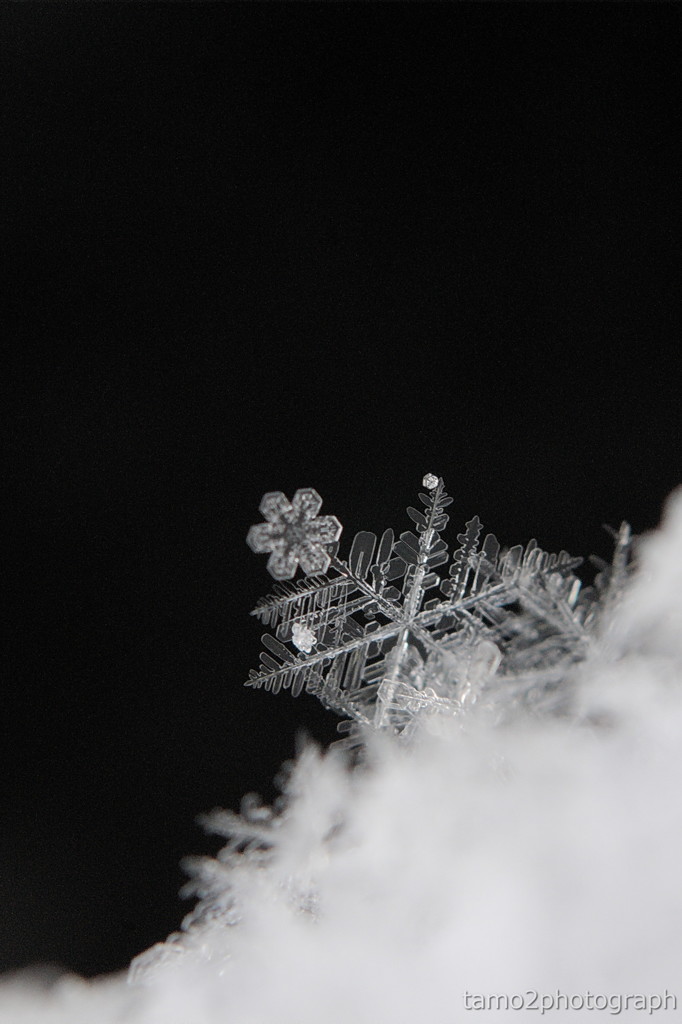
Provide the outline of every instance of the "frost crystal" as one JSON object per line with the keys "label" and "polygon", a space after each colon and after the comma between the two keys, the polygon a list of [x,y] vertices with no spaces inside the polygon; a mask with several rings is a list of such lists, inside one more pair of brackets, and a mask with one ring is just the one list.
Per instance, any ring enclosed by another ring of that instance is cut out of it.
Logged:
{"label": "frost crystal", "polygon": [[267,522],[250,527],[247,537],[247,542],[254,552],[272,552],[267,567],[272,576],[279,580],[293,578],[298,564],[308,576],[323,573],[328,569],[330,562],[327,546],[337,540],[343,528],[335,516],[317,516],[323,500],[313,488],[297,490],[291,503],[282,492],[270,492],[263,496],[260,506],[260,510]]}
{"label": "frost crystal", "polygon": [[417,719],[426,714],[460,714],[473,705],[483,705],[501,716],[519,706],[562,713],[568,698],[571,669],[587,655],[605,609],[617,600],[629,571],[631,536],[626,523],[615,536],[616,549],[612,565],[601,563],[594,587],[583,588],[573,571],[583,559],[542,551],[535,540],[503,550],[494,534],[482,536],[482,524],[476,515],[466,523],[451,554],[442,535],[449,518],[445,510],[454,500],[446,494],[442,479],[430,473],[423,477],[422,507],[406,509],[415,527],[396,536],[389,528],[380,538],[364,530],[355,535],[346,561],[336,557],[341,525],[334,516],[316,517],[322,501],[314,489],[298,490],[291,504],[279,491],[265,495],[260,507],[267,522],[251,528],[247,540],[254,551],[272,551],[267,567],[277,580],[291,579],[298,565],[315,580],[276,584],[273,595],[261,600],[252,613],[275,631],[264,635],[260,669],[252,671],[246,685],[271,690],[290,689],[295,697],[305,688],[327,706],[351,720],[338,727],[350,735],[341,743],[355,746],[364,727],[408,736]]}
{"label": "frost crystal", "polygon": [[298,622],[294,622],[292,629],[292,642],[297,649],[308,654],[316,644],[317,640],[314,632],[306,626]]}

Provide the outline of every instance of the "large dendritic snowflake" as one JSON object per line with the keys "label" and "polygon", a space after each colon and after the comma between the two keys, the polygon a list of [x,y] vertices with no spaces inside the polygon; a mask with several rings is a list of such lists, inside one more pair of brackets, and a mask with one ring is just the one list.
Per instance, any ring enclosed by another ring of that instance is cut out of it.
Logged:
{"label": "large dendritic snowflake", "polygon": [[[482,526],[477,516],[467,522],[452,556],[442,535],[449,518],[445,511],[453,499],[446,494],[442,479],[429,473],[423,478],[422,508],[406,509],[416,532],[404,531],[397,539],[389,528],[379,539],[371,532],[356,533],[346,561],[337,557],[342,526],[334,516],[318,516],[322,501],[314,489],[297,490],[291,503],[280,491],[265,495],[259,508],[267,521],[251,528],[247,539],[254,552],[271,552],[267,568],[278,581],[273,594],[260,601],[252,613],[275,631],[264,635],[260,669],[252,671],[246,685],[271,690],[290,689],[295,697],[304,689],[350,720],[339,727],[350,734],[347,742],[353,745],[362,726],[404,734],[423,713],[455,714],[475,703],[561,706],[561,686],[574,664],[585,657],[603,610],[619,595],[628,572],[631,537],[626,523],[619,529],[612,565],[602,564],[594,586],[584,589],[573,571],[583,561],[565,553],[547,554],[534,541],[502,550],[495,536],[488,533],[480,543]],[[284,582],[294,576],[298,565],[310,578],[296,584]]]}

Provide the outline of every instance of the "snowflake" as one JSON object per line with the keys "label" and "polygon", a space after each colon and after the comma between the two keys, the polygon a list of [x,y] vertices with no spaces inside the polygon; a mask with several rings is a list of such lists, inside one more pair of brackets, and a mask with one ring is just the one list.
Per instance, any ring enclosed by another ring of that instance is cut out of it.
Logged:
{"label": "snowflake", "polygon": [[335,516],[316,516],[322,504],[321,496],[312,488],[298,489],[290,503],[282,492],[269,492],[263,497],[259,509],[267,521],[250,527],[246,541],[254,552],[272,552],[266,567],[276,580],[291,579],[294,575],[299,564],[307,576],[324,573],[328,569],[331,559],[327,546],[335,542],[341,534],[342,525]]}
{"label": "snowflake", "polygon": [[425,714],[459,714],[482,702],[492,707],[561,708],[572,666],[587,655],[604,609],[618,600],[629,571],[631,536],[626,523],[618,533],[612,566],[602,562],[593,586],[583,589],[573,570],[583,561],[564,552],[549,555],[534,541],[504,549],[492,533],[481,537],[482,523],[476,515],[467,521],[452,551],[442,535],[448,523],[447,507],[452,503],[439,476],[428,472],[423,478],[422,508],[406,509],[414,528],[396,536],[390,528],[379,537],[368,531],[357,532],[345,561],[336,554],[341,525],[334,516],[317,517],[322,498],[312,489],[298,490],[291,504],[280,491],[266,494],[260,507],[267,522],[251,528],[247,540],[253,551],[271,551],[268,568],[277,581],[290,580],[299,565],[314,580],[276,584],[272,595],[261,600],[253,613],[275,633],[264,633],[260,667],[251,671],[246,685],[276,693],[284,688],[296,696],[304,690],[317,696],[325,706],[351,719],[346,745],[354,745],[365,727],[409,735],[413,720]]}
{"label": "snowflake", "polygon": [[317,642],[317,638],[314,632],[304,624],[294,623],[292,629],[292,642],[297,649],[305,653],[310,653]]}

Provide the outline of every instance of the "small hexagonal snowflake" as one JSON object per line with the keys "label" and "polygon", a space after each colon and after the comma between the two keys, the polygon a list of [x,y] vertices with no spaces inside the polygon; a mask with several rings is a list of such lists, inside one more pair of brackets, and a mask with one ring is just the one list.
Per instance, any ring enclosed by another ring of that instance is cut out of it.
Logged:
{"label": "small hexagonal snowflake", "polygon": [[298,564],[307,575],[322,574],[328,569],[331,559],[326,546],[338,540],[343,527],[335,516],[316,516],[323,502],[320,496],[313,488],[297,489],[291,503],[282,492],[270,492],[264,495],[259,508],[267,522],[251,526],[246,541],[254,552],[272,552],[266,567],[271,575],[278,581],[294,577]]}

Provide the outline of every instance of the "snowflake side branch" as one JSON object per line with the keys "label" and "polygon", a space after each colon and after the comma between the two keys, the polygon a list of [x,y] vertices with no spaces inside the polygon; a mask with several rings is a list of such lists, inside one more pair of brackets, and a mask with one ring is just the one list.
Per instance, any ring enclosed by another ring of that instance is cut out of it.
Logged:
{"label": "snowflake side branch", "polygon": [[389,600],[368,583],[355,575],[346,563],[341,561],[334,556],[331,563],[334,568],[349,580],[372,601],[377,603],[378,607],[389,617],[395,619],[403,617],[403,611],[401,606]]}
{"label": "snowflake side branch", "polygon": [[301,581],[296,585],[297,589],[291,593],[279,595],[273,594],[261,599],[250,614],[256,616],[269,609],[278,610],[293,604],[310,595],[317,595],[341,586],[348,586],[347,579],[340,577],[328,578],[324,577],[321,582],[316,582],[321,578],[315,577],[310,580]]}

